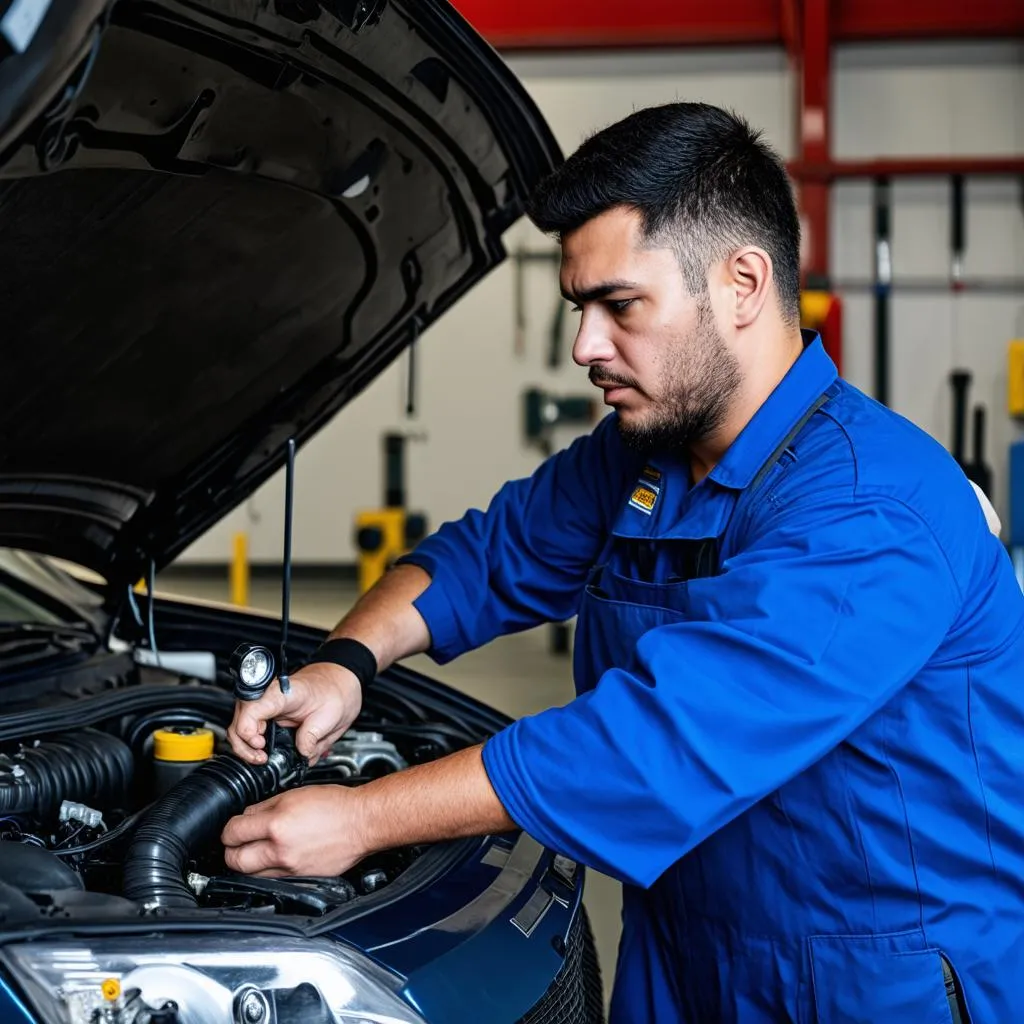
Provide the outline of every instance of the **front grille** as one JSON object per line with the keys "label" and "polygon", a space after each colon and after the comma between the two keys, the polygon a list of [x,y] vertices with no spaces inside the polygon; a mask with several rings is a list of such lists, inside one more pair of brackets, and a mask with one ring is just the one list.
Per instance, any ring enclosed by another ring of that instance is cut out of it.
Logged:
{"label": "front grille", "polygon": [[517,1024],[605,1024],[602,979],[594,940],[585,909],[582,905],[566,941],[566,950],[563,964],[545,995]]}

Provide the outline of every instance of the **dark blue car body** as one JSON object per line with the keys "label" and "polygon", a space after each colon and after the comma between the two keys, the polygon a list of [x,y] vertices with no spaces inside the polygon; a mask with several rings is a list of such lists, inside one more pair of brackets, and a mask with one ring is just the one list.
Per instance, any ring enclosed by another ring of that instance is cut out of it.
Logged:
{"label": "dark blue car body", "polygon": [[[276,916],[265,932],[268,947],[283,930],[312,939],[324,937],[363,952],[396,977],[402,998],[428,1022],[510,1024],[596,1024],[603,1020],[602,979],[583,901],[585,869],[537,843],[523,832],[465,840],[432,847],[388,885],[319,917]],[[61,892],[40,900],[39,915],[21,919],[8,907],[0,924],[0,945],[30,938],[57,942],[123,934],[142,944],[152,932],[190,934],[217,929],[226,936],[240,923],[248,934],[261,932],[260,915],[221,911],[213,926],[201,910],[180,914],[161,912],[158,923],[141,916],[90,915],[89,908],[61,907]],[[227,660],[231,640],[240,636],[268,645],[279,629],[278,620],[260,615],[179,600],[158,600],[155,604],[155,626],[162,653],[198,648],[215,651],[219,662]],[[408,668],[396,667],[380,675],[366,703],[410,702],[434,715],[456,719],[480,736],[502,727],[509,719],[467,696]],[[44,576],[34,556],[5,557],[0,558],[0,599],[8,586],[52,612],[95,624],[103,619],[102,593],[93,605],[75,600],[80,583]],[[0,1020],[46,1022],[34,1015],[11,978],[0,975]],[[290,643],[298,661],[323,639],[323,631],[293,624]],[[8,684],[13,693],[30,691],[35,683],[30,673]]]}

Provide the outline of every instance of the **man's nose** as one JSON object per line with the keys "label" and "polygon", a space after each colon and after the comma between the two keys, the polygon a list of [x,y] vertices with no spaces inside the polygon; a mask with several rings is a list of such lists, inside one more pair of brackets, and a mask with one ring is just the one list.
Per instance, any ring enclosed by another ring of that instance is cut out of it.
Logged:
{"label": "man's nose", "polygon": [[588,311],[584,310],[573,349],[573,359],[579,366],[588,366],[596,363],[609,361],[614,358],[615,352],[614,346],[599,317],[588,315]]}

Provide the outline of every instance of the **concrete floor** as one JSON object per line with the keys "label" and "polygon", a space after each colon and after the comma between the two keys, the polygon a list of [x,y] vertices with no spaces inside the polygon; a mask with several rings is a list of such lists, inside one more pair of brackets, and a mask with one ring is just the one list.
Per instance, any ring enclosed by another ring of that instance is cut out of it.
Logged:
{"label": "concrete floor", "polygon": [[[548,627],[500,639],[445,666],[438,666],[426,656],[413,656],[406,664],[460,690],[515,718],[536,713],[550,706],[566,704],[572,698],[571,657],[552,654]],[[590,870],[584,899],[591,916],[603,968],[606,996],[610,989],[620,931],[621,887],[611,879]],[[297,578],[293,583],[291,621],[331,628],[355,601],[358,592],[352,584]],[[221,601],[229,600],[228,581],[189,575],[178,570],[157,580],[157,592]],[[280,588],[275,581],[254,580],[249,601],[253,608],[275,612],[280,610]]]}

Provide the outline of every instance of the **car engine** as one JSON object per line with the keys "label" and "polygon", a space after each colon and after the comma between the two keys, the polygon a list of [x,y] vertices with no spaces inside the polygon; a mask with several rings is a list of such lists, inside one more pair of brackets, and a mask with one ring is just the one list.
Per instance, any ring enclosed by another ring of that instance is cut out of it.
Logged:
{"label": "car engine", "polygon": [[339,877],[267,878],[246,876],[226,870],[219,836],[228,819],[248,806],[289,787],[325,784],[361,785],[375,778],[449,753],[480,739],[473,728],[434,706],[428,710],[400,690],[383,685],[372,693],[357,722],[313,767],[307,767],[282,729],[267,764],[251,766],[232,755],[225,736],[235,702],[226,687],[185,677],[168,686],[168,672],[149,672],[145,680],[78,696],[72,701],[0,715],[0,879],[41,906],[141,912],[163,909],[205,908],[319,916],[389,885],[425,851],[417,846],[374,855]]}

